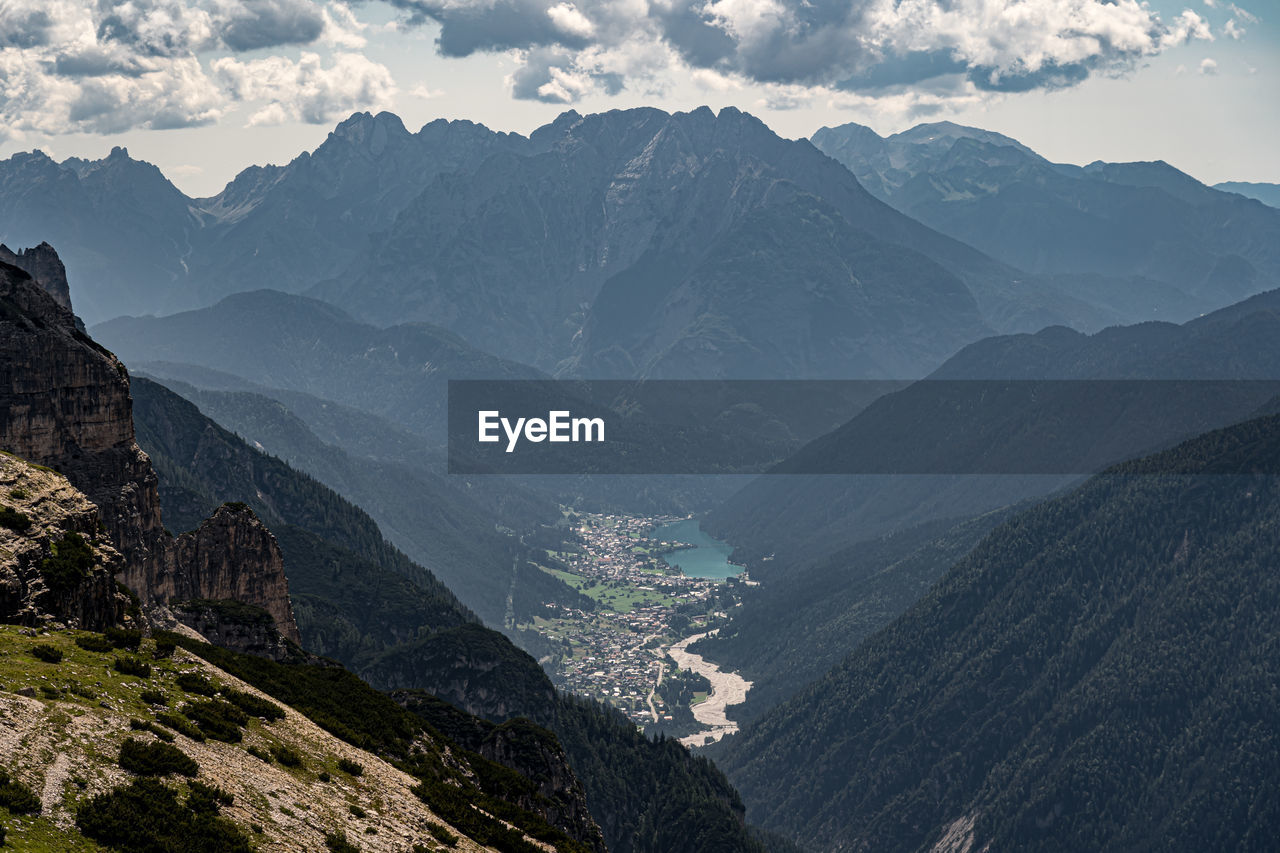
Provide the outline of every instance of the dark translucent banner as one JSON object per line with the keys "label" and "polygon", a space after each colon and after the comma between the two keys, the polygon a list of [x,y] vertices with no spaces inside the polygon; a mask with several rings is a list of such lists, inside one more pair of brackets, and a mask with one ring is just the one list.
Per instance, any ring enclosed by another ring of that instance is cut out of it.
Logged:
{"label": "dark translucent banner", "polygon": [[458,474],[1087,474],[1132,457],[1163,449],[1198,434],[1280,409],[1280,380],[1136,380],[892,381],[521,381],[449,381],[449,471]]}

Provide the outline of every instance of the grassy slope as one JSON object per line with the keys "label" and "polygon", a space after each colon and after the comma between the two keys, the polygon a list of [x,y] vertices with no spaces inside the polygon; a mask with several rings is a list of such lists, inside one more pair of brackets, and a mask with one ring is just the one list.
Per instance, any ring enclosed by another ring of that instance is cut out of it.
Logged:
{"label": "grassy slope", "polygon": [[[128,782],[130,775],[115,764],[120,744],[131,736],[155,741],[154,734],[130,731],[129,719],[154,720],[158,710],[174,713],[183,702],[203,699],[176,686],[177,673],[201,671],[219,683],[257,694],[257,690],[181,649],[170,660],[150,660],[153,643],[145,640],[140,656],[149,660],[153,671],[149,679],[122,675],[112,670],[112,659],[122,652],[95,653],[76,647],[71,631],[34,635],[14,626],[0,626],[0,712],[6,725],[0,727],[0,764],[42,798],[44,808],[39,816],[13,816],[0,809],[11,846],[25,850],[72,851],[100,849],[74,829],[74,810],[91,796]],[[224,787],[236,797],[233,805],[223,810],[263,850],[324,849],[323,833],[342,830],[365,851],[404,849],[408,838],[432,848],[427,822],[440,823],[411,791],[417,780],[376,757],[334,737],[291,708],[285,719],[269,723],[251,717],[241,743],[195,742],[179,733],[173,742],[200,764],[199,781]],[[265,750],[286,745],[302,755],[302,765],[293,769],[249,755],[249,746]],[[58,664],[40,662],[29,651],[36,644],[52,645],[64,653]],[[160,690],[169,699],[169,708],[149,705],[141,699],[142,690]],[[359,778],[339,771],[338,759],[355,760],[365,768]],[[481,849],[464,838],[459,849]],[[360,808],[366,816],[358,819],[350,807]],[[321,772],[329,773],[330,782],[319,781]],[[18,695],[30,687],[36,696]]]}

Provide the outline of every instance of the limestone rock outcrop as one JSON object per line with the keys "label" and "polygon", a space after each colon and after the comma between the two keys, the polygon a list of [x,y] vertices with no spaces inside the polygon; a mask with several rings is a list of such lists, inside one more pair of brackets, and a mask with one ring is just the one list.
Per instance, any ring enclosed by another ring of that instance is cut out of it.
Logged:
{"label": "limestone rock outcrop", "polygon": [[[113,567],[146,608],[189,599],[234,599],[263,608],[273,616],[282,635],[297,642],[298,631],[291,611],[281,555],[270,532],[246,509],[225,507],[197,529],[174,540],[162,525],[157,474],[135,440],[128,372],[122,362],[78,328],[73,312],[22,268],[0,261],[0,449],[59,472],[95,506],[106,533],[120,555]],[[20,256],[36,270],[56,271],[62,267],[51,247],[43,245]]]}
{"label": "limestone rock outcrop", "polygon": [[123,563],[105,531],[100,528],[97,508],[61,475],[0,452],[0,622],[43,627],[59,623],[68,627],[96,630],[119,623],[127,605],[128,598],[116,590],[115,574]]}
{"label": "limestone rock outcrop", "polygon": [[274,537],[248,506],[241,504],[224,504],[195,530],[180,536],[175,541],[172,568],[154,579],[151,592],[155,597],[173,602],[207,599],[252,603],[270,615],[282,635],[296,643],[301,641],[290,603],[282,553]]}
{"label": "limestone rock outcrop", "polygon": [[16,253],[5,245],[0,243],[0,261],[17,267],[27,272],[43,290],[53,297],[56,303],[70,312],[72,309],[69,285],[64,265],[54,249],[45,241],[34,248],[19,249]]}

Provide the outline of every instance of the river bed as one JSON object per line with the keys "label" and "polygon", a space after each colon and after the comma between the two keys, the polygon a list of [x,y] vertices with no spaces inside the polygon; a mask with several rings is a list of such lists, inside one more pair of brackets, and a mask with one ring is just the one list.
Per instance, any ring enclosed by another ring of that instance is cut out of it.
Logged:
{"label": "river bed", "polygon": [[707,728],[679,739],[682,744],[692,747],[718,741],[724,736],[738,731],[738,724],[727,718],[726,711],[729,706],[743,703],[752,683],[735,672],[724,672],[715,664],[688,650],[688,646],[703,638],[707,634],[695,634],[670,647],[669,653],[680,668],[695,672],[707,678],[711,685],[711,691],[705,701],[691,707],[694,718]]}

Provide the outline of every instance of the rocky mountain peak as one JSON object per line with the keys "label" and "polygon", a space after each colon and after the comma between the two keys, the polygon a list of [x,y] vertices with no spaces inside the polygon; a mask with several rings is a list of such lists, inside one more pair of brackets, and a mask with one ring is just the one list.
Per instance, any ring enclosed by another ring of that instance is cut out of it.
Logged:
{"label": "rocky mountain peak", "polygon": [[269,613],[281,634],[298,644],[301,640],[291,607],[282,554],[274,536],[246,504],[223,504],[195,530],[179,536],[174,545],[173,571],[158,579],[151,591],[154,596],[172,602],[195,600],[226,600],[252,603]]}
{"label": "rocky mountain peak", "polygon": [[72,310],[69,287],[65,267],[54,249],[46,242],[42,242],[37,246],[15,252],[0,242],[0,260],[26,271],[45,292],[49,293],[60,306],[68,310]]}
{"label": "rocky mountain peak", "polygon": [[411,135],[398,116],[384,111],[374,115],[367,112],[356,113],[336,127],[327,141],[342,140],[358,148],[366,150],[375,157],[381,155],[392,140],[409,140]]}

